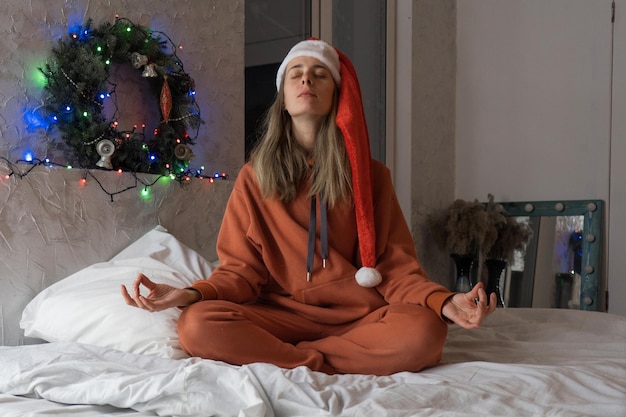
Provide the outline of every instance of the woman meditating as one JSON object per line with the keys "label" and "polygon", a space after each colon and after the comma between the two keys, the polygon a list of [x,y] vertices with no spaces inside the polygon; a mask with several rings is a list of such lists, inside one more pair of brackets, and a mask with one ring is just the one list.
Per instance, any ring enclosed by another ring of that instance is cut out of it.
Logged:
{"label": "woman meditating", "polygon": [[[413,241],[395,194],[388,168],[371,157],[358,80],[352,64],[345,55],[324,41],[311,39],[295,44],[279,67],[276,78],[277,96],[267,114],[262,138],[239,173],[225,212],[217,242],[219,265],[208,278],[195,282],[190,288],[177,288],[153,282],[141,273],[129,291],[123,285],[122,294],[128,305],[152,311],[182,307],[178,328],[181,345],[190,355],[237,364],[265,362],[286,368],[302,366],[321,372],[386,375],[402,371],[416,372],[439,363],[449,323],[475,329],[496,307],[495,293],[489,300],[480,282],[468,294],[453,293],[428,278],[417,259]],[[150,291],[141,296],[141,285]]]}

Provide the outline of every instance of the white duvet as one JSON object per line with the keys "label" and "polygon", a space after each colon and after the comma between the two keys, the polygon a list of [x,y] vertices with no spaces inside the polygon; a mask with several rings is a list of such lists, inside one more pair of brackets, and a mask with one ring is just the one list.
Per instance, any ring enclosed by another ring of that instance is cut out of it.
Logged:
{"label": "white duvet", "polygon": [[[0,347],[0,412],[1,416],[48,415],[64,415],[62,406],[50,403],[50,413],[33,411],[34,397],[65,404],[103,405],[88,411],[74,410],[71,415],[108,415],[108,410],[131,409],[110,415],[211,416],[579,416],[626,417],[626,318],[607,314],[567,310],[507,309],[495,312],[480,329],[470,331],[452,326],[441,365],[418,373],[401,373],[388,377],[361,375],[330,376],[303,368],[284,370],[268,364],[254,364],[240,367],[194,358],[177,360],[125,353],[116,350],[71,343],[60,343],[15,347]],[[29,413],[19,414],[17,410],[29,409]]]}

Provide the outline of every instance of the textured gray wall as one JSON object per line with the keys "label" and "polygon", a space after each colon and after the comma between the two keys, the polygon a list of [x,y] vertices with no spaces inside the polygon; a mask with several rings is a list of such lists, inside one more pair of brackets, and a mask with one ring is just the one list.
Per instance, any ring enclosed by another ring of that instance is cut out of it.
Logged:
{"label": "textured gray wall", "polygon": [[[23,120],[24,109],[40,107],[42,91],[37,85],[38,67],[43,65],[57,39],[66,35],[68,24],[76,24],[92,17],[94,26],[113,20],[116,13],[140,25],[164,32],[177,44],[184,45],[179,54],[187,72],[195,79],[198,101],[205,124],[201,127],[197,143],[193,148],[196,158],[192,163],[196,168],[204,164],[207,173],[225,172],[234,177],[244,161],[244,0],[89,1],[85,0],[3,0],[0,6],[0,155],[12,163],[21,158],[26,150],[31,150],[37,158],[51,157],[56,163],[65,163],[62,154],[55,153],[55,131],[28,130]],[[19,174],[6,178],[9,169],[4,161],[0,160],[0,346],[25,343],[18,324],[22,309],[31,298],[43,288],[88,265],[107,260],[159,223],[183,242],[209,259],[215,259],[215,239],[233,181],[193,180],[182,189],[177,182],[162,179],[149,189],[149,197],[141,197],[142,185],[115,196],[113,203],[91,176],[81,186],[82,170],[38,166],[21,179]],[[104,188],[113,193],[135,184],[130,173],[92,171]],[[20,165],[15,168],[24,173],[31,165]],[[145,183],[151,183],[157,177],[143,176]]]}
{"label": "textured gray wall", "polygon": [[[22,179],[14,177],[0,180],[0,345],[23,344],[23,336],[18,324],[22,309],[38,292],[57,281],[91,264],[106,261],[158,224],[162,225],[181,241],[209,260],[216,260],[215,243],[225,205],[232,188],[232,181],[214,181],[195,179],[182,187],[175,181],[161,179],[148,189],[148,197],[143,196],[142,185],[114,196],[113,201],[102,190],[94,178],[88,176],[86,184],[81,184],[82,174],[81,170],[51,169],[39,166]],[[136,184],[132,175],[95,171],[94,175],[107,191],[114,192]],[[138,176],[147,183],[152,183],[156,177],[152,175]]]}

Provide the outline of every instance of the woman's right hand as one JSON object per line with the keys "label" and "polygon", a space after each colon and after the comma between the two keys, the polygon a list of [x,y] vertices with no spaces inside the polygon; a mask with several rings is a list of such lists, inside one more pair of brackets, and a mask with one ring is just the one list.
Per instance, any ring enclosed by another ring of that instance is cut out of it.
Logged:
{"label": "woman's right hand", "polygon": [[[156,284],[141,272],[133,284],[132,296],[124,285],[120,285],[123,298],[128,305],[153,312],[167,309],[173,307],[182,307],[187,306],[201,299],[201,295],[198,291],[191,289],[179,289],[166,284]],[[145,286],[149,291],[147,296],[141,295],[141,285]]]}

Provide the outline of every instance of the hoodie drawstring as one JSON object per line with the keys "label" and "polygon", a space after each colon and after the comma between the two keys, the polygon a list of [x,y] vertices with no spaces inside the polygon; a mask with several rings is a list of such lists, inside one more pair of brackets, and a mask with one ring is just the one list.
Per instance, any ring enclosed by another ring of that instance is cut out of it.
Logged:
{"label": "hoodie drawstring", "polygon": [[[309,283],[312,279],[312,273],[315,248],[316,224],[317,211],[316,208],[316,197],[314,194],[311,198],[308,237],[307,260],[307,280]],[[322,196],[320,194],[320,215],[321,221],[320,236],[321,246],[322,264],[323,268],[326,268],[326,261],[328,257],[328,245],[327,222],[327,207],[323,200]]]}
{"label": "hoodie drawstring", "polygon": [[327,221],[327,205],[323,201],[320,195],[321,215],[321,230],[320,232],[321,246],[322,264],[323,268],[326,268],[326,261],[328,258],[328,244]]}

